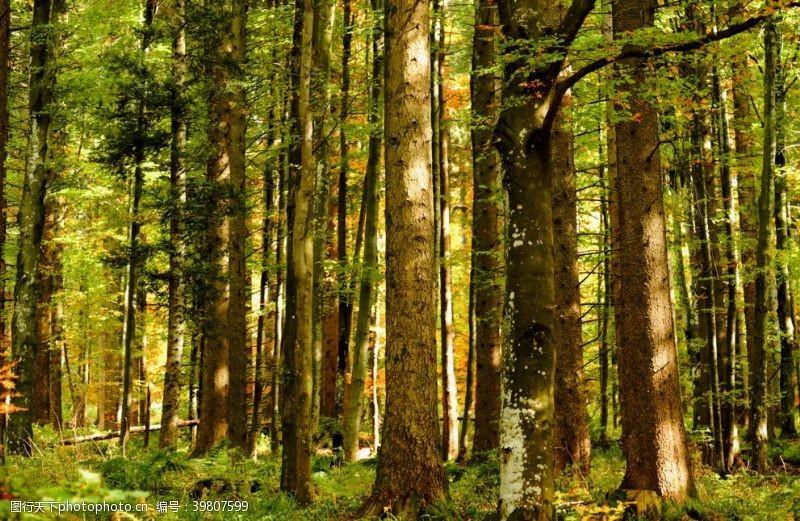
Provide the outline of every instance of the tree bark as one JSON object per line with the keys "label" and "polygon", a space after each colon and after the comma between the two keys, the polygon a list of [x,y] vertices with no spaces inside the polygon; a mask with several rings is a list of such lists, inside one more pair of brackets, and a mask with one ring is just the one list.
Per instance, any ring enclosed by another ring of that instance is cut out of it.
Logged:
{"label": "tree bark", "polygon": [[471,128],[473,172],[473,214],[471,284],[474,284],[475,328],[473,340],[476,352],[475,427],[473,439],[473,455],[498,448],[500,435],[501,381],[501,328],[503,295],[502,274],[503,256],[501,234],[501,180],[500,161],[494,146],[493,130],[496,123],[500,100],[500,83],[492,68],[495,62],[497,11],[489,0],[480,0],[475,6],[475,32],[473,38],[472,70],[470,88],[474,122]]}
{"label": "tree bark", "polygon": [[557,354],[556,365],[555,407],[558,412],[554,427],[554,463],[556,472],[562,472],[569,466],[582,475],[587,476],[590,468],[591,446],[588,421],[586,387],[583,371],[582,333],[578,260],[577,225],[577,200],[571,117],[562,112],[558,119],[551,138],[553,143],[551,150],[552,177],[553,234],[559,238],[554,251],[555,273],[555,303],[556,325],[553,337],[554,348]]}
{"label": "tree bark", "polygon": [[429,36],[430,26],[428,0],[402,0],[385,4],[386,59],[385,120],[386,209],[386,405],[375,486],[362,511],[363,515],[384,515],[387,511],[396,516],[409,513],[412,517],[446,495],[446,481],[441,459],[436,390],[436,277],[434,257],[434,225],[431,147]]}
{"label": "tree bark", "polygon": [[170,245],[168,295],[167,347],[159,448],[175,448],[177,444],[181,381],[181,366],[184,343],[184,275],[185,249],[183,215],[186,202],[186,177],[187,171],[184,158],[187,137],[186,108],[183,94],[186,78],[185,0],[173,0],[171,18],[172,48],[171,126],[170,171],[170,196],[173,207],[169,215],[170,229]]}
{"label": "tree bark", "polygon": [[229,285],[227,327],[229,364],[228,421],[227,435],[232,445],[246,452],[247,448],[247,414],[248,406],[247,383],[247,370],[251,352],[248,342],[247,317],[249,298],[248,281],[249,273],[246,266],[247,214],[246,159],[246,95],[243,84],[244,76],[243,68],[246,60],[246,34],[247,0],[232,0],[230,4],[228,17],[229,29],[223,34],[220,49],[221,66],[227,69],[223,74],[218,85],[222,106],[219,130],[225,135],[224,151],[220,159],[227,155],[231,198],[229,211],[228,264],[227,276]]}
{"label": "tree bark", "polygon": [[[623,438],[622,443],[627,465],[621,489],[652,490],[671,500],[683,502],[692,491],[693,481],[680,400],[680,390],[670,294],[659,146],[657,109],[637,92],[637,86],[646,82],[645,59],[627,59],[619,65],[630,79],[620,90],[631,94],[628,99],[630,115],[615,124],[619,229],[619,264],[625,275],[621,280],[617,330],[620,334],[617,344]],[[614,5],[613,26],[615,39],[624,38],[628,32],[653,26],[656,4],[650,0]]]}
{"label": "tree bark", "polygon": [[768,468],[767,450],[769,441],[767,419],[767,383],[768,379],[767,362],[769,347],[769,335],[771,299],[769,295],[770,285],[774,278],[773,260],[774,230],[774,185],[776,148],[775,127],[776,122],[775,105],[775,85],[778,56],[778,40],[777,23],[773,18],[765,22],[764,35],[764,50],[765,54],[764,75],[764,100],[763,119],[764,125],[762,166],[758,207],[758,231],[756,253],[755,302],[753,350],[749,357],[750,365],[751,403],[750,411],[751,457],[751,465],[757,472],[765,472]]}
{"label": "tree bark", "polygon": [[437,60],[436,65],[437,108],[433,124],[438,128],[438,154],[439,162],[438,177],[439,191],[438,219],[439,263],[440,340],[441,358],[443,425],[442,430],[442,456],[445,461],[455,459],[458,454],[458,405],[454,363],[454,339],[451,253],[448,145],[449,137],[446,118],[447,106],[444,85],[445,80],[446,38],[445,23],[447,0],[441,0],[441,11],[436,26],[438,33]]}
{"label": "tree bark", "polygon": [[314,132],[315,170],[314,233],[313,321],[313,356],[314,390],[312,404],[312,421],[315,432],[318,427],[324,391],[329,389],[331,380],[335,388],[336,369],[331,373],[323,361],[324,348],[329,344],[329,330],[325,329],[329,314],[325,308],[327,294],[331,292],[331,284],[325,273],[323,261],[327,257],[328,231],[328,206],[331,195],[330,180],[330,157],[329,127],[326,116],[330,109],[331,44],[336,3],[331,0],[314,0],[314,15],[312,94],[314,113]]}
{"label": "tree bark", "polygon": [[786,148],[786,113],[786,87],[785,83],[786,73],[783,66],[779,65],[776,80],[776,96],[775,107],[776,115],[775,198],[774,209],[776,234],[777,264],[777,314],[780,336],[780,365],[779,369],[781,401],[780,422],[782,436],[788,438],[796,438],[798,433],[794,417],[796,397],[795,388],[795,366],[794,357],[796,349],[794,315],[790,289],[791,276],[786,254],[789,247],[789,228],[791,224],[788,203],[785,146]]}
{"label": "tree bark", "polygon": [[11,453],[28,456],[32,455],[33,443],[33,403],[34,383],[38,377],[35,373],[35,359],[40,346],[36,329],[37,287],[37,275],[44,222],[44,198],[46,193],[51,116],[56,72],[53,60],[55,38],[50,32],[50,24],[63,9],[63,0],[34,0],[30,52],[29,105],[29,129],[21,196],[18,213],[19,232],[16,280],[14,295],[15,304],[12,319],[12,354],[16,362],[16,390],[19,395],[15,405],[23,409],[9,416],[8,437],[8,448]]}
{"label": "tree bark", "polygon": [[380,0],[372,0],[371,7],[374,14],[372,37],[372,47],[373,59],[370,86],[369,115],[368,119],[370,132],[367,167],[364,186],[366,203],[365,210],[364,262],[361,275],[358,312],[354,342],[352,372],[349,399],[345,405],[343,417],[344,457],[348,463],[356,460],[359,448],[358,439],[366,380],[369,349],[370,326],[373,306],[375,302],[378,271],[378,213],[380,170],[380,158],[382,143],[382,132],[381,128],[382,116],[381,97],[383,89],[383,64],[382,43],[383,29],[380,23],[379,10],[383,8]]}
{"label": "tree bark", "polygon": [[295,20],[292,51],[292,84],[291,116],[293,137],[290,158],[289,206],[287,210],[288,224],[290,230],[287,283],[287,319],[283,344],[284,386],[282,425],[283,446],[281,472],[281,490],[292,494],[299,504],[309,504],[313,498],[313,485],[311,481],[313,367],[312,349],[313,237],[314,166],[313,157],[313,121],[310,100],[313,24],[314,12],[311,0],[296,0]]}

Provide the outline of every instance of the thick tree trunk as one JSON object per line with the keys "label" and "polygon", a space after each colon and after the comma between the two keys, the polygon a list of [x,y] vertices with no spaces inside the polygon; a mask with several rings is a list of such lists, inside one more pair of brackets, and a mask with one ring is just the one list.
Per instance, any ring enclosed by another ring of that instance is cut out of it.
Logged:
{"label": "thick tree trunk", "polygon": [[246,236],[244,190],[245,173],[244,148],[244,92],[240,83],[240,69],[244,56],[246,10],[244,0],[237,0],[224,6],[215,7],[217,14],[225,23],[212,37],[217,48],[206,67],[210,78],[209,119],[208,137],[211,150],[207,160],[206,179],[215,188],[208,205],[208,231],[206,236],[205,259],[212,271],[203,304],[203,340],[200,404],[200,423],[193,455],[201,456],[227,436],[235,446],[246,449],[246,369],[248,354],[246,347],[246,270],[244,264],[244,240]]}
{"label": "thick tree trunk", "polygon": [[170,213],[170,245],[168,295],[167,347],[160,437],[159,448],[174,448],[177,442],[181,383],[181,367],[184,344],[184,279],[183,275],[185,252],[183,215],[186,202],[186,177],[187,171],[184,158],[187,135],[187,127],[183,93],[186,77],[185,0],[173,0],[171,24],[172,36],[172,70],[171,113],[170,186],[170,196],[173,207]]}
{"label": "thick tree trunk", "polygon": [[590,468],[591,445],[588,421],[586,387],[583,372],[582,333],[578,263],[577,222],[577,199],[573,152],[573,140],[571,118],[563,114],[558,119],[551,137],[553,144],[551,148],[553,225],[553,233],[558,239],[554,252],[555,272],[555,305],[556,325],[553,337],[554,348],[557,354],[556,369],[555,406],[557,413],[554,429],[555,472],[563,472],[570,464],[579,474],[587,476]]}
{"label": "thick tree trunk", "polygon": [[[670,295],[665,222],[662,194],[662,175],[660,166],[657,109],[635,92],[637,87],[645,83],[645,62],[639,58],[621,62],[621,68],[631,80],[621,90],[631,93],[628,99],[630,113],[615,125],[619,207],[619,261],[625,275],[621,280],[617,330],[620,334],[617,345],[624,454],[626,458],[626,472],[621,488],[653,491],[671,500],[682,501],[692,492],[693,482],[680,399],[680,388]],[[655,1],[644,1],[614,5],[613,26],[615,38],[624,38],[627,32],[654,26]]]}
{"label": "thick tree trunk", "polygon": [[310,99],[313,23],[314,16],[312,0],[296,0],[292,54],[293,97],[291,103],[291,115],[293,140],[290,155],[289,205],[287,209],[288,225],[290,229],[287,284],[287,320],[283,344],[284,388],[282,424],[283,446],[281,472],[281,490],[292,494],[299,504],[309,504],[313,497],[313,485],[311,481],[313,368],[312,353],[313,234],[314,171],[313,154],[313,122]]}
{"label": "thick tree trunk", "polygon": [[352,371],[349,399],[345,405],[343,417],[344,453],[345,461],[351,462],[356,460],[359,448],[358,435],[360,431],[361,415],[366,380],[369,349],[370,326],[373,306],[375,302],[378,263],[378,212],[380,169],[380,158],[382,143],[382,132],[381,127],[382,115],[381,98],[383,87],[383,67],[382,40],[383,30],[378,10],[383,8],[380,0],[372,0],[371,7],[375,16],[372,37],[372,46],[373,58],[370,96],[369,125],[371,130],[364,190],[366,202],[365,209],[364,263],[361,276],[358,313],[354,343]]}
{"label": "thick tree trunk", "polygon": [[386,238],[386,406],[375,487],[362,511],[363,515],[405,514],[413,516],[445,495],[446,481],[441,459],[436,390],[436,277],[434,257],[434,225],[431,148],[429,36],[430,26],[428,0],[402,0],[386,4],[385,15],[387,69],[385,94]]}
{"label": "thick tree trunk", "polygon": [[473,189],[473,213],[471,282],[474,286],[474,309],[475,321],[474,342],[476,351],[475,428],[473,440],[473,455],[498,448],[500,435],[501,379],[501,366],[502,276],[501,206],[499,196],[502,189],[499,158],[494,146],[493,132],[499,108],[500,84],[492,68],[495,58],[495,31],[497,24],[497,11],[489,0],[480,0],[475,7],[475,32],[473,38],[472,72],[470,86],[474,121],[472,131]]}
{"label": "thick tree trunk", "polygon": [[9,416],[8,437],[8,448],[11,453],[30,456],[32,452],[33,395],[36,380],[35,361],[39,346],[36,324],[36,313],[38,294],[37,275],[44,222],[44,200],[46,189],[48,165],[48,147],[55,76],[55,66],[52,62],[54,41],[48,24],[57,17],[50,13],[64,7],[61,0],[34,0],[30,52],[29,107],[29,130],[22,191],[18,213],[19,232],[16,280],[14,292],[14,308],[12,320],[12,354],[16,362],[16,391],[19,395],[13,404],[23,409]]}
{"label": "thick tree trunk", "polygon": [[750,411],[751,465],[756,471],[765,472],[768,468],[767,450],[769,441],[767,419],[767,383],[768,379],[767,362],[769,347],[770,305],[772,300],[769,294],[771,284],[774,279],[773,259],[774,231],[774,182],[776,149],[775,126],[776,121],[775,106],[775,83],[779,41],[776,21],[771,19],[766,22],[764,32],[765,61],[764,68],[764,106],[763,110],[764,140],[760,189],[758,201],[758,230],[756,254],[755,295],[755,309],[752,351],[749,357],[750,365],[751,403]]}

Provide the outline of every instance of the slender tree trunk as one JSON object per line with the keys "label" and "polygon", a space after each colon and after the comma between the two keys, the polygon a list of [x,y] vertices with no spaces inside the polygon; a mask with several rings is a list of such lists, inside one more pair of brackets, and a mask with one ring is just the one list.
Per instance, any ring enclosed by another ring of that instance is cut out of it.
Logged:
{"label": "slender tree trunk", "polygon": [[186,202],[186,177],[187,171],[184,158],[187,135],[187,125],[185,115],[185,103],[183,95],[186,78],[185,0],[173,0],[171,24],[172,36],[172,75],[171,108],[170,195],[173,206],[170,215],[170,245],[168,295],[167,356],[165,371],[159,448],[175,448],[177,441],[180,404],[181,375],[181,367],[184,344],[184,279],[183,275],[185,251],[183,215]]}
{"label": "slender tree trunk", "polygon": [[34,419],[33,402],[34,387],[37,376],[35,372],[35,361],[39,346],[36,324],[36,313],[38,292],[37,275],[44,222],[44,199],[46,191],[48,164],[48,147],[55,76],[55,66],[52,62],[54,39],[50,32],[50,22],[57,19],[50,10],[60,12],[64,2],[60,0],[34,0],[30,52],[29,107],[29,130],[22,193],[18,213],[19,232],[16,280],[14,292],[14,308],[12,320],[12,354],[16,362],[16,391],[19,395],[14,405],[22,409],[9,417],[8,436],[8,448],[11,453],[30,456],[32,452],[33,435],[32,424]]}
{"label": "slender tree trunk", "polygon": [[471,279],[474,283],[475,328],[473,340],[476,352],[475,427],[473,439],[473,455],[498,448],[500,435],[501,379],[501,330],[503,294],[502,281],[503,254],[501,236],[501,205],[499,198],[502,189],[499,157],[494,147],[493,131],[497,118],[500,101],[500,83],[494,71],[497,12],[490,0],[480,0],[475,6],[475,31],[473,39],[472,72],[470,86],[474,122],[471,130],[473,170],[473,214]]}
{"label": "slender tree trunk", "polygon": [[[62,362],[66,364],[66,349],[64,331],[65,318],[63,300],[64,281],[62,257],[64,248],[59,243],[54,247],[53,262],[53,299],[51,315],[50,382],[49,392],[50,400],[50,421],[57,432],[63,428],[63,403],[62,381],[63,377]],[[63,218],[63,210],[56,217],[56,235],[60,231]],[[64,200],[59,200],[58,205],[63,209]]]}
{"label": "slender tree trunk", "polygon": [[[693,482],[681,405],[677,358],[671,309],[664,209],[661,189],[662,175],[660,166],[657,109],[636,92],[636,86],[645,84],[646,62],[640,58],[622,61],[620,67],[632,80],[621,88],[630,95],[628,101],[630,113],[615,125],[617,186],[619,201],[619,263],[625,275],[621,280],[617,330],[619,334],[617,345],[624,454],[626,458],[626,472],[621,489],[651,490],[671,500],[682,501],[692,492]],[[613,27],[615,38],[622,38],[627,32],[654,26],[655,1],[644,0],[637,2],[614,4]]]}
{"label": "slender tree trunk", "polygon": [[720,177],[723,210],[725,257],[727,261],[724,284],[726,292],[727,304],[725,311],[725,329],[727,333],[719,353],[721,405],[722,449],[722,471],[730,472],[739,453],[738,433],[735,408],[736,366],[736,319],[738,311],[736,293],[738,274],[738,263],[734,231],[735,205],[732,193],[731,154],[729,135],[729,124],[726,103],[718,68],[714,67],[712,71],[712,84],[713,94],[712,98],[715,102],[719,153]]}
{"label": "slender tree trunk", "polygon": [[444,84],[445,79],[446,37],[445,25],[446,7],[446,0],[442,0],[441,12],[437,27],[438,31],[437,64],[437,93],[438,103],[434,124],[438,128],[439,186],[439,228],[438,232],[439,250],[439,270],[440,334],[443,421],[442,452],[443,460],[452,460],[458,456],[458,406],[454,364],[453,304],[451,255],[448,145],[449,137],[446,119],[446,102]]}
{"label": "slender tree trunk", "polygon": [[[50,422],[50,399],[51,359],[50,350],[52,346],[51,331],[51,300],[53,289],[53,271],[55,214],[51,197],[45,199],[45,217],[40,254],[40,260],[37,271],[37,285],[38,289],[36,317],[37,338],[39,343],[36,355],[34,391],[32,406],[34,421],[43,426]],[[52,180],[52,175],[48,175],[48,180]]]}
{"label": "slender tree trunk", "polygon": [[246,26],[247,0],[232,0],[229,9],[229,28],[221,43],[222,66],[227,68],[218,87],[222,96],[223,111],[219,120],[220,130],[226,133],[225,151],[220,159],[228,155],[229,182],[232,196],[229,220],[228,255],[228,282],[229,286],[227,328],[229,363],[228,422],[227,436],[232,444],[243,451],[247,451],[247,414],[248,406],[247,383],[247,370],[251,349],[248,343],[247,317],[249,298],[248,281],[249,273],[246,265],[247,217],[246,160],[246,95],[243,84],[244,76],[242,69],[246,58]]}
{"label": "slender tree trunk", "polygon": [[[607,188],[606,169],[601,165],[600,172],[601,193],[603,197],[601,203],[601,216],[602,236],[601,249],[606,252],[603,259],[602,292],[602,298],[597,300],[601,304],[600,318],[600,345],[599,350],[600,380],[600,443],[603,447],[608,446],[609,412],[609,323],[611,291],[611,257],[612,253],[608,251],[610,247],[609,205],[607,200],[609,192]],[[609,142],[607,148],[613,144]]]}
{"label": "slender tree trunk", "polygon": [[[748,367],[755,349],[754,343],[755,319],[755,268],[756,262],[754,245],[757,241],[757,227],[756,168],[753,151],[754,137],[750,128],[752,119],[750,100],[750,92],[755,86],[746,56],[735,56],[731,62],[733,111],[733,123],[737,161],[736,166],[740,255],[741,259],[740,268],[742,291],[743,295],[739,297],[744,315],[744,333]],[[749,427],[749,395],[750,389],[748,371],[742,371],[744,414],[739,413],[744,425]],[[731,10],[731,16],[743,16],[743,6],[737,1]],[[750,429],[747,437],[752,439]]]}
{"label": "slender tree trunk", "polygon": [[777,21],[770,19],[765,23],[764,36],[765,59],[764,70],[764,106],[763,110],[764,140],[760,189],[758,201],[758,236],[756,252],[755,307],[753,350],[750,356],[750,378],[751,392],[750,425],[752,447],[751,452],[751,465],[757,472],[765,472],[768,468],[767,450],[769,441],[767,419],[767,383],[768,379],[767,362],[769,347],[770,305],[772,300],[769,295],[770,285],[774,277],[773,262],[774,257],[773,250],[774,189],[776,142],[775,132],[776,116],[775,112],[776,74],[779,40],[777,29]]}
{"label": "slender tree trunk", "polygon": [[347,129],[350,107],[350,63],[353,23],[352,19],[351,0],[343,0],[343,22],[342,53],[341,102],[339,124],[340,148],[340,159],[338,181],[337,246],[340,275],[339,280],[339,329],[338,370],[337,411],[343,411],[343,399],[347,385],[346,378],[349,356],[349,344],[352,310],[352,297],[346,289],[350,287],[348,274],[347,235],[347,210],[349,162],[349,147],[347,135]]}
{"label": "slender tree trunk", "polygon": [[[137,113],[136,127],[137,143],[134,152],[134,169],[131,189],[129,214],[131,221],[128,233],[128,243],[129,253],[125,291],[124,310],[124,321],[122,341],[123,361],[123,379],[122,402],[120,421],[120,443],[123,455],[125,455],[132,417],[131,409],[133,352],[136,334],[136,294],[138,287],[138,274],[139,266],[138,247],[140,227],[140,205],[144,182],[143,164],[144,160],[144,149],[142,144],[146,127],[144,100],[138,100],[136,109]],[[156,7],[156,0],[148,0],[145,5],[144,24],[141,43],[142,61],[146,55],[152,36],[150,32]]]}
{"label": "slender tree trunk", "polygon": [[429,4],[427,0],[402,0],[385,4],[386,66],[385,109],[386,225],[386,409],[376,479],[372,494],[362,509],[362,515],[384,515],[387,511],[398,517],[408,513],[411,517],[446,495],[446,481],[441,458],[436,389],[436,277],[434,253],[434,223],[431,154],[431,137],[429,41]]}
{"label": "slender tree trunk", "polygon": [[[0,0],[0,359],[5,363],[11,353],[8,345],[6,309],[6,287],[7,267],[5,259],[5,247],[7,239],[7,215],[8,203],[5,192],[7,171],[6,161],[9,138],[9,85],[10,63],[11,11],[10,0]],[[0,426],[3,430],[0,434],[0,443],[5,444],[5,436],[8,420],[8,414],[4,414],[0,419]],[[5,458],[5,449],[2,450],[3,458]]]}
{"label": "slender tree trunk", "polygon": [[330,291],[330,285],[324,277],[325,273],[323,262],[326,256],[326,245],[328,241],[328,205],[330,197],[330,163],[329,159],[331,148],[328,135],[330,130],[326,118],[331,106],[330,86],[330,72],[331,45],[336,3],[331,0],[314,0],[314,16],[312,93],[314,118],[315,181],[316,185],[314,207],[314,234],[313,323],[313,355],[314,389],[312,404],[312,422],[316,431],[319,421],[323,389],[332,378],[335,386],[336,370],[329,374],[324,372],[326,368],[323,364],[323,346],[327,345],[326,332],[324,325],[328,315],[324,309],[326,290]]}
{"label": "slender tree trunk", "polygon": [[791,276],[786,256],[789,245],[788,229],[791,224],[788,203],[785,147],[786,143],[785,132],[786,91],[785,80],[786,74],[783,66],[779,65],[776,81],[776,97],[775,106],[776,116],[775,197],[774,209],[776,233],[777,265],[777,316],[780,332],[780,384],[781,402],[780,423],[782,436],[788,438],[796,438],[798,434],[794,416],[796,398],[794,381],[795,377],[795,366],[794,357],[796,349],[794,315],[792,305],[790,289]]}
{"label": "slender tree trunk", "polygon": [[368,120],[371,131],[370,135],[368,157],[364,189],[366,193],[364,245],[364,262],[361,276],[357,322],[354,342],[352,372],[349,399],[345,404],[343,417],[344,453],[345,461],[351,462],[356,460],[359,448],[358,435],[360,431],[361,415],[367,372],[370,323],[376,295],[378,251],[378,213],[380,170],[380,158],[382,143],[382,132],[381,128],[382,116],[381,98],[383,87],[383,64],[382,41],[383,30],[379,10],[383,7],[380,0],[372,0],[371,5],[374,16],[372,36],[372,49],[373,57]]}
{"label": "slender tree trunk", "polygon": [[577,200],[571,117],[562,112],[553,131],[551,152],[552,178],[553,233],[558,239],[554,252],[555,270],[555,310],[556,318],[553,342],[557,353],[556,368],[555,406],[558,411],[554,428],[555,472],[563,472],[569,464],[580,474],[586,476],[590,467],[591,445],[588,422],[586,388],[583,371],[582,333],[578,260],[577,225]]}
{"label": "slender tree trunk", "polygon": [[[287,224],[283,216],[288,214],[285,195],[287,155],[287,148],[281,143],[278,152],[277,168],[278,174],[276,220],[276,275],[272,301],[275,308],[272,361],[273,371],[272,375],[271,412],[271,450],[276,453],[281,443],[281,418],[283,390],[283,348],[285,309],[281,304],[289,299],[284,299],[285,291],[284,275],[285,271],[284,260],[285,243],[287,236]],[[284,97],[284,110],[288,98]]]}
{"label": "slender tree trunk", "polygon": [[[468,302],[468,326],[469,332],[468,355],[466,372],[463,414],[461,420],[459,435],[457,461],[464,465],[468,460],[468,447],[467,436],[472,416],[474,397],[475,353],[475,332],[476,328],[475,321],[475,281],[474,270],[471,269],[470,276]],[[471,266],[474,266],[474,250],[471,255]]]}
{"label": "slender tree trunk", "polygon": [[313,160],[313,121],[310,100],[314,7],[310,0],[296,0],[292,56],[293,97],[291,103],[291,115],[293,140],[290,156],[289,206],[287,210],[290,248],[288,257],[287,294],[287,320],[283,345],[284,365],[284,389],[282,423],[283,446],[281,472],[281,490],[293,494],[299,504],[309,504],[313,497],[313,485],[311,481],[313,367],[312,358],[312,346],[313,240],[314,165]]}

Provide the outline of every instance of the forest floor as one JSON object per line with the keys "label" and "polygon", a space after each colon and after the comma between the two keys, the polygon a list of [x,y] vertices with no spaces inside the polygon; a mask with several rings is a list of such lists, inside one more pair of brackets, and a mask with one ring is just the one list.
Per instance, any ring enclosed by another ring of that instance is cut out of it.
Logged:
{"label": "forest floor", "polygon": [[[235,452],[220,447],[205,458],[188,459],[185,446],[175,451],[143,450],[141,436],[136,436],[129,450],[128,460],[121,457],[116,440],[45,448],[31,459],[8,457],[0,478],[0,519],[77,519],[238,520],[317,520],[354,519],[375,478],[375,459],[366,459],[348,466],[334,466],[332,456],[319,455],[313,462],[313,478],[317,493],[316,501],[308,508],[299,508],[290,497],[279,492],[280,459],[266,454],[255,461],[235,457]],[[697,496],[681,507],[662,505],[661,520],[800,520],[800,442],[780,443],[771,450],[775,466],[772,474],[761,476],[743,469],[723,479],[695,461]],[[560,478],[557,496],[559,520],[589,520],[637,519],[632,506],[614,493],[624,474],[624,461],[617,445],[606,450],[594,449],[591,475]],[[498,483],[497,458],[490,458],[484,463],[465,466],[448,464],[449,501],[430,509],[428,519],[492,519],[496,504]],[[70,513],[58,515],[47,510],[52,505],[112,503],[130,504],[131,514]],[[43,505],[45,513],[12,514],[12,501],[25,501],[28,512]]]}

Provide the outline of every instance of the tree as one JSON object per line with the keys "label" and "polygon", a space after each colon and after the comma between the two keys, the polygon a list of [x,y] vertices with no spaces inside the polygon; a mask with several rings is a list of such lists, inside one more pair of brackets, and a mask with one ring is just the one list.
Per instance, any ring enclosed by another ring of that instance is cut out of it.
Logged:
{"label": "tree", "polygon": [[775,98],[776,92],[776,73],[779,41],[776,20],[770,19],[765,23],[764,32],[764,101],[763,114],[764,128],[761,177],[758,201],[758,228],[756,254],[755,301],[753,352],[749,355],[750,363],[751,405],[750,410],[750,435],[752,446],[751,462],[756,471],[763,472],[768,468],[767,450],[769,442],[767,419],[767,385],[768,377],[767,364],[769,340],[769,318],[772,300],[769,295],[770,285],[774,278],[773,263],[774,229],[774,187],[776,144],[775,128],[776,124]]}
{"label": "tree", "polygon": [[16,282],[14,292],[14,309],[12,321],[12,354],[17,362],[17,390],[20,395],[16,405],[22,409],[9,417],[8,446],[12,453],[30,456],[32,452],[33,386],[39,375],[34,374],[34,363],[39,346],[36,325],[36,311],[38,298],[37,275],[44,222],[44,203],[48,174],[48,155],[51,117],[56,73],[53,57],[55,41],[49,26],[65,8],[62,0],[36,0],[33,5],[33,15],[30,40],[30,75],[28,89],[29,127],[22,195],[18,212],[19,231]]}
{"label": "tree", "polygon": [[555,470],[561,473],[569,464],[586,476],[590,467],[591,445],[586,407],[586,386],[583,373],[583,361],[577,231],[577,200],[571,119],[565,110],[556,125],[552,138],[553,142],[550,159],[553,170],[553,232],[559,239],[555,248],[555,275],[556,325],[553,340],[556,352],[556,366],[555,407],[558,412],[554,429]]}
{"label": "tree", "polygon": [[312,361],[313,263],[313,211],[314,189],[313,136],[313,116],[310,103],[314,4],[309,0],[296,0],[292,50],[292,96],[290,113],[293,136],[289,158],[290,172],[287,217],[289,232],[288,268],[286,290],[286,325],[283,338],[284,388],[282,423],[283,448],[281,470],[281,489],[293,495],[299,504],[309,504],[313,497],[313,485],[311,481],[313,365]]}
{"label": "tree", "polygon": [[349,400],[345,403],[343,418],[343,445],[345,461],[352,462],[356,460],[359,447],[358,438],[366,379],[369,349],[369,337],[373,306],[375,302],[378,270],[378,213],[380,170],[380,156],[382,144],[382,113],[381,100],[383,85],[382,18],[379,12],[383,5],[377,0],[372,0],[373,17],[372,46],[373,59],[370,84],[369,115],[370,133],[368,157],[364,186],[365,195],[364,258],[359,291],[359,304],[354,342],[352,373],[349,396]]}
{"label": "tree", "polygon": [[[624,74],[618,89],[626,94],[629,111],[615,126],[616,142],[616,187],[619,199],[619,264],[626,271],[620,286],[620,298],[616,305],[622,309],[617,327],[623,343],[617,343],[624,454],[626,458],[626,472],[621,489],[650,490],[675,501],[684,501],[694,488],[682,412],[670,296],[665,220],[661,187],[662,176],[659,153],[658,116],[656,107],[644,97],[637,86],[646,82],[646,59],[633,58],[620,62],[620,74]],[[629,32],[653,26],[656,4],[650,0],[614,5],[613,26],[615,39],[623,39]]]}
{"label": "tree", "polygon": [[442,461],[437,409],[435,333],[436,329],[436,276],[434,260],[434,220],[432,195],[429,38],[429,1],[402,0],[385,4],[386,66],[385,109],[386,232],[386,405],[375,486],[362,511],[362,515],[381,515],[388,511],[394,515],[415,514],[444,496],[446,484]]}
{"label": "tree", "polygon": [[493,131],[500,105],[498,80],[493,69],[495,59],[497,12],[489,1],[476,2],[475,23],[470,88],[474,122],[471,129],[474,193],[473,199],[472,258],[470,280],[474,287],[474,297],[476,368],[476,383],[475,428],[473,442],[473,453],[480,453],[499,447],[501,381],[500,376],[501,360],[502,276],[501,204],[499,200],[501,190],[500,161],[494,146]]}
{"label": "tree", "polygon": [[177,440],[177,426],[179,418],[181,379],[181,363],[184,344],[184,278],[185,248],[183,214],[186,203],[186,167],[184,158],[187,136],[186,110],[183,92],[185,87],[186,71],[185,0],[174,0],[171,6],[170,26],[172,33],[172,76],[171,108],[170,189],[170,197],[173,207],[170,213],[170,245],[168,293],[168,321],[167,358],[164,379],[164,393],[159,444],[160,448],[175,447]]}
{"label": "tree", "polygon": [[[245,204],[243,195],[245,167],[244,148],[244,92],[239,80],[244,57],[246,6],[244,0],[235,0],[210,10],[210,14],[216,25],[209,42],[214,52],[206,56],[206,73],[210,79],[208,140],[211,145],[206,167],[208,226],[203,247],[205,260],[208,264],[208,278],[204,292],[202,330],[204,345],[202,356],[202,391],[200,395],[200,423],[193,455],[202,456],[225,437],[244,450],[246,439],[246,416],[244,380],[247,358],[245,341],[244,293],[245,289],[243,215]],[[237,388],[231,397],[231,378]],[[232,404],[237,409],[231,414]]]}

